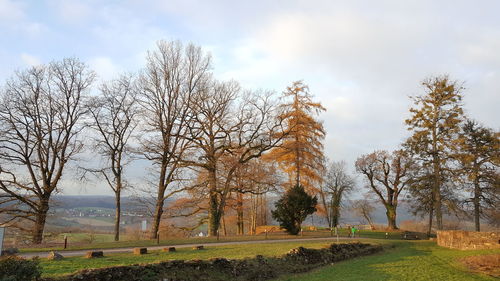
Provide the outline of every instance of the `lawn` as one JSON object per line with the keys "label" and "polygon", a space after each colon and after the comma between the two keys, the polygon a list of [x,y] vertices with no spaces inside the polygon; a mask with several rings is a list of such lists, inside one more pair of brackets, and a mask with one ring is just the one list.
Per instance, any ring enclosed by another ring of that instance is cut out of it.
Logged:
{"label": "lawn", "polygon": [[199,251],[188,248],[180,248],[175,252],[165,252],[155,251],[146,255],[138,256],[130,254],[115,254],[95,259],[86,259],[82,257],[69,257],[59,261],[50,261],[46,259],[41,259],[41,263],[43,276],[54,276],[72,273],[81,269],[94,268],[99,268],[111,266],[152,263],[169,260],[179,260],[208,259],[218,257],[223,257],[229,259],[239,259],[249,257],[255,257],[256,255],[271,256],[279,256],[284,254],[293,248],[301,246],[309,248],[322,248],[332,243],[325,240],[321,242],[307,241],[301,242],[283,242],[260,244],[248,244],[238,245],[216,246],[213,247],[205,246],[206,249]]}
{"label": "lawn", "polygon": [[324,267],[309,273],[282,277],[278,281],[308,281],[333,280],[352,281],[389,280],[437,280],[441,281],[450,280],[498,280],[491,277],[470,272],[467,268],[459,262],[459,259],[467,256],[500,253],[500,250],[486,250],[464,251],[449,249],[437,246],[434,242],[424,241],[405,242],[395,241],[390,242],[395,244],[395,248],[387,250],[382,253],[370,256],[362,257],[337,263],[331,266]]}

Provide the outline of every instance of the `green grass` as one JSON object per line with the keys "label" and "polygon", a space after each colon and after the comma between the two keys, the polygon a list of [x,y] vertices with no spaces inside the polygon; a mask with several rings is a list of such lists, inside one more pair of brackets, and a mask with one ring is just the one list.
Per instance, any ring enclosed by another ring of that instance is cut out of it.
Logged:
{"label": "green grass", "polygon": [[441,281],[448,280],[496,280],[491,277],[470,272],[459,262],[460,258],[468,256],[492,253],[500,253],[500,250],[485,250],[467,251],[453,250],[437,246],[434,242],[422,241],[407,242],[391,241],[397,246],[379,254],[354,259],[338,263],[334,265],[322,268],[309,273],[282,277],[277,280],[284,281],[309,281],[332,280],[341,280],[345,281],[354,280],[358,281],[385,280],[437,280]]}
{"label": "green grass", "polygon": [[[56,240],[61,242],[59,245],[50,247],[33,247],[21,248],[19,252],[26,253],[33,252],[56,251],[64,251],[62,244],[64,235],[68,235],[68,246],[67,250],[106,249],[132,247],[141,247],[156,246],[156,240],[129,240],[114,242],[112,234],[94,234],[94,243],[88,243],[89,238],[89,234],[81,233],[69,233],[65,234],[60,234]],[[177,245],[197,243],[234,242],[232,241],[245,241],[266,240],[264,233],[259,235],[231,236],[221,236],[218,241],[216,237],[174,238],[164,239],[160,241],[160,245]],[[304,231],[302,236],[289,235],[278,233],[269,234],[267,239],[286,239],[311,238],[330,237],[330,231]],[[385,238],[385,231],[377,231],[363,230],[359,233],[361,238],[367,238],[380,239]],[[400,232],[393,232],[389,234],[389,240],[394,239],[401,239]],[[347,237],[347,231],[343,229],[339,231],[339,236],[343,237]],[[121,237],[127,239],[126,235]]]}
{"label": "green grass", "polygon": [[279,256],[287,253],[290,249],[302,246],[309,248],[321,248],[332,243],[325,241],[319,242],[307,241],[301,242],[285,242],[261,244],[250,244],[219,246],[213,247],[205,246],[206,249],[199,251],[188,248],[179,248],[175,253],[155,251],[146,255],[136,256],[129,253],[125,254],[115,254],[95,259],[88,259],[81,257],[69,257],[59,261],[50,261],[46,259],[41,259],[41,263],[43,276],[55,276],[72,273],[79,270],[91,268],[99,268],[113,266],[139,264],[152,263],[169,260],[177,260],[208,259],[218,257],[223,257],[229,259],[239,259],[249,257],[255,257],[256,255],[273,256]]}
{"label": "green grass", "polygon": [[[307,273],[282,277],[277,280],[286,281],[352,280],[441,280],[495,280],[490,277],[470,272],[458,260],[467,256],[500,253],[498,250],[461,251],[438,247],[435,242],[423,241],[405,241],[364,239],[360,242],[380,243],[386,246],[386,250],[379,254],[348,260]],[[155,251],[143,256],[135,256],[129,253],[108,255],[102,258],[94,259],[86,259],[82,257],[71,257],[58,261],[52,261],[40,259],[44,277],[54,277],[72,273],[83,269],[125,265],[155,263],[168,260],[177,260],[206,259],[221,257],[232,259],[241,259],[258,255],[269,256],[280,256],[286,253],[291,249],[300,246],[308,248],[321,248],[330,244],[330,241],[299,241],[297,242],[281,242],[261,244],[253,244],[214,246],[205,245],[206,250],[196,251],[189,248],[179,248],[177,252],[172,253]]]}

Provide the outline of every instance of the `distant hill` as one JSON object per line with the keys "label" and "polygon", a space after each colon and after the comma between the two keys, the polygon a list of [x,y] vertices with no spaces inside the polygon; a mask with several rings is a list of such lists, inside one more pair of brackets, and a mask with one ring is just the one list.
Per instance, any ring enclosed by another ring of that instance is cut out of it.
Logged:
{"label": "distant hill", "polygon": [[[104,195],[56,195],[52,197],[53,207],[67,209],[84,207],[105,208],[109,208],[111,209],[115,208],[115,200],[114,196]],[[137,200],[132,197],[122,197],[121,200],[122,209],[126,210],[136,208],[138,204]]]}

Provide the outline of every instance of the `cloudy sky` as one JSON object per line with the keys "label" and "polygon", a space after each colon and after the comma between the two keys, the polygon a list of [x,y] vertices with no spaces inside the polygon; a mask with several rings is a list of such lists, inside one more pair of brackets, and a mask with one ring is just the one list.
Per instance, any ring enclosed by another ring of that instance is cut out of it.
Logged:
{"label": "cloudy sky", "polygon": [[[500,123],[500,2],[493,0],[462,1],[428,0],[409,1],[393,0],[365,1],[295,1],[267,0],[241,1],[222,0],[216,1],[174,0],[142,1],[64,0],[30,1],[0,0],[0,82],[5,81],[15,70],[69,56],[75,56],[87,62],[99,75],[100,79],[109,79],[122,72],[136,71],[142,67],[146,51],[153,49],[156,41],[177,39],[203,46],[214,57],[214,71],[220,79],[238,79],[244,87],[271,89],[279,93],[292,81],[303,79],[317,99],[328,109],[321,117],[328,133],[325,143],[326,155],[335,160],[346,160],[351,167],[358,155],[378,149],[394,149],[407,135],[404,122],[411,104],[408,96],[423,93],[418,82],[432,75],[449,74],[451,78],[465,83],[465,108],[468,115],[497,130]],[[107,193],[103,186],[82,191],[88,193]],[[66,190],[67,194],[82,192],[81,188],[73,187]]]}

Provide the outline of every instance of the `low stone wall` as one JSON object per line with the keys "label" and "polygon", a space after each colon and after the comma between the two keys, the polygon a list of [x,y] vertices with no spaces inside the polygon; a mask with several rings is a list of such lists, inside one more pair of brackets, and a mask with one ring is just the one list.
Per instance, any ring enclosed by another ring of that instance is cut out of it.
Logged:
{"label": "low stone wall", "polygon": [[440,246],[456,249],[464,250],[485,249],[500,249],[500,232],[474,232],[470,231],[450,230],[445,231],[437,231],[437,244]]}
{"label": "low stone wall", "polygon": [[333,244],[326,248],[320,249],[309,249],[301,247],[293,249],[281,257],[264,257],[259,255],[254,258],[250,258],[238,260],[229,260],[222,258],[216,258],[209,260],[192,260],[188,261],[178,260],[168,261],[152,264],[120,266],[96,269],[88,269],[69,275],[57,278],[44,278],[38,280],[45,281],[155,281],[161,280],[176,281],[196,280],[201,281],[232,280],[237,281],[259,281],[273,279],[282,274],[306,272],[317,267],[360,256],[376,253],[382,250],[382,246],[359,243],[350,243],[348,244]]}

